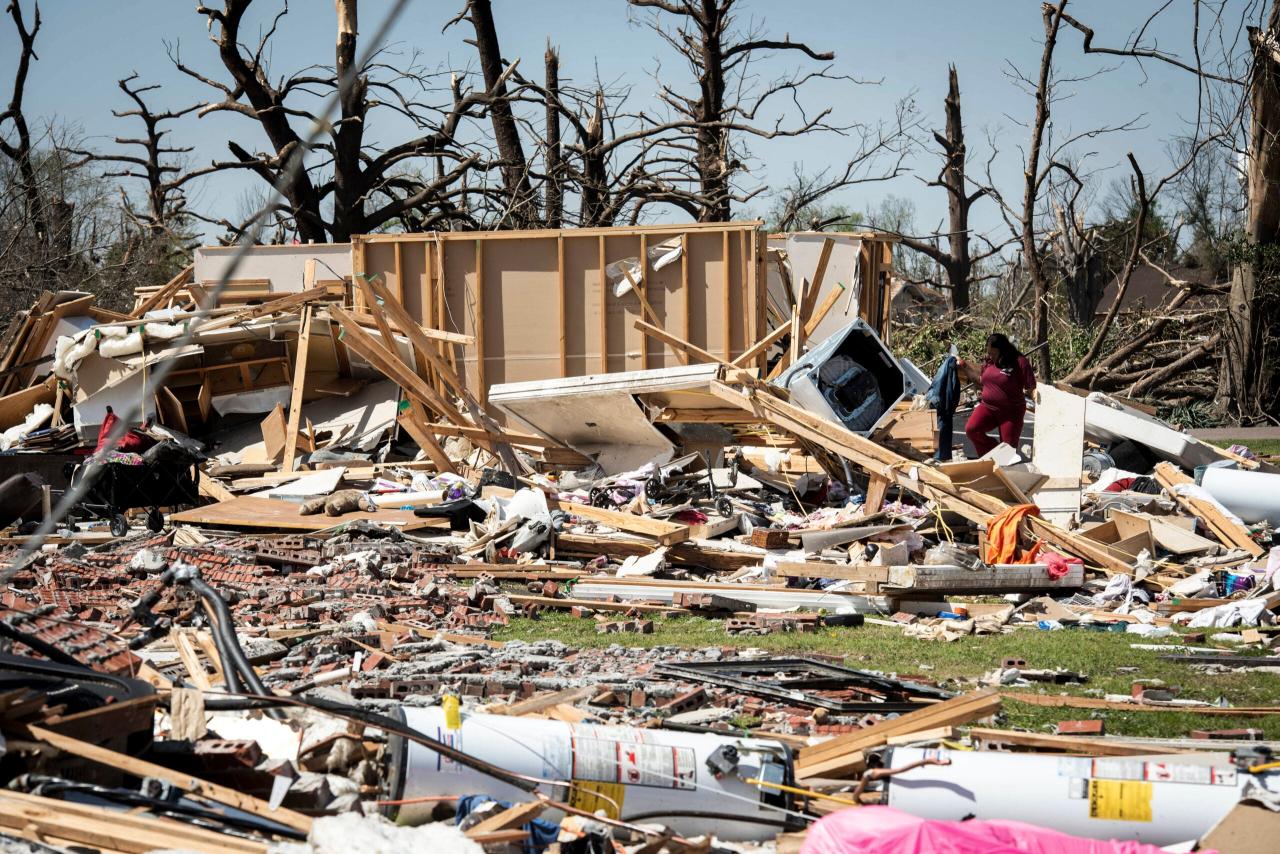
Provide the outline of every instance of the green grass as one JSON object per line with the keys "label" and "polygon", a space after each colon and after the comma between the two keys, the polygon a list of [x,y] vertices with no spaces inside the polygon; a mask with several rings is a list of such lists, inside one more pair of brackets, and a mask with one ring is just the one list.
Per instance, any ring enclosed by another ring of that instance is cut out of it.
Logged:
{"label": "green grass", "polygon": [[1222,448],[1227,448],[1235,444],[1243,445],[1249,448],[1256,455],[1260,457],[1269,457],[1280,456],[1280,439],[1228,439],[1226,440],[1212,440],[1210,443]]}
{"label": "green grass", "polygon": [[[1025,628],[1006,635],[974,636],[950,643],[905,637],[898,628],[870,625],[858,628],[827,628],[813,634],[780,634],[746,637],[727,636],[722,621],[694,617],[656,618],[653,635],[597,634],[593,621],[555,612],[536,619],[516,619],[494,636],[499,640],[557,639],[573,647],[604,647],[617,643],[635,647],[730,648],[758,647],[781,655],[816,653],[841,656],[847,666],[930,680],[957,691],[973,688],[975,678],[998,666],[1005,657],[1023,658],[1034,669],[1068,669],[1090,677],[1085,684],[1036,685],[1016,691],[1100,697],[1104,694],[1128,694],[1134,680],[1158,680],[1181,689],[1181,697],[1211,701],[1222,698],[1237,706],[1280,706],[1280,677],[1243,671],[1209,676],[1180,663],[1159,660],[1160,652],[1130,649],[1129,644],[1145,642],[1133,635],[1072,630],[1048,632]],[[1280,715],[1264,717],[1206,716],[1187,712],[1100,712],[1084,709],[1044,707],[1005,701],[1006,725],[1042,731],[1060,720],[1104,716],[1108,734],[1184,738],[1194,729],[1229,729],[1251,727],[1262,729],[1268,738],[1280,739]],[[1132,674],[1119,668],[1137,668]]]}

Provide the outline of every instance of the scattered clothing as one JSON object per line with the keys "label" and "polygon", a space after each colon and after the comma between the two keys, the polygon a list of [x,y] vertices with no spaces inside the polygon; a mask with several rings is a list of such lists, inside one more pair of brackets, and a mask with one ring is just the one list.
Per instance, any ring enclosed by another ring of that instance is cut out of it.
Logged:
{"label": "scattered clothing", "polygon": [[926,398],[936,411],[939,438],[935,458],[940,461],[951,461],[953,450],[954,415],[960,399],[960,384],[957,367],[959,362],[955,356],[947,356],[943,361],[933,379]]}
{"label": "scattered clothing", "polygon": [[1034,504],[1024,504],[1013,506],[992,518],[988,524],[985,561],[989,564],[1030,563],[1034,562],[1040,547],[1038,543],[1029,551],[1021,551],[1018,545],[1018,535],[1021,522],[1028,516],[1040,517],[1040,509]]}

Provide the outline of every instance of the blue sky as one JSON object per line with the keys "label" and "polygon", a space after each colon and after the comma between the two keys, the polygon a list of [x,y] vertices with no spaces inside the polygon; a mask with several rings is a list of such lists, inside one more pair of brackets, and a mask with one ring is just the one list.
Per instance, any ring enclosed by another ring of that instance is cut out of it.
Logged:
{"label": "blue sky", "polygon": [[[1034,75],[1042,35],[1039,0],[913,0],[898,2],[803,0],[786,4],[744,0],[739,15],[743,23],[762,20],[772,37],[787,35],[836,54],[834,73],[881,82],[872,86],[822,80],[801,94],[807,106],[832,106],[835,120],[871,122],[892,116],[894,102],[913,94],[929,128],[941,126],[948,62],[958,66],[972,164],[988,159],[987,133],[996,136],[1001,153],[994,166],[998,183],[1011,201],[1020,199],[1021,159],[1033,102],[1006,77],[1009,62]],[[175,71],[166,54],[165,42],[180,48],[184,62],[225,80],[201,16],[189,0],[43,0],[44,20],[26,94],[27,117],[36,122],[53,118],[78,126],[91,146],[107,148],[115,135],[133,135],[137,129],[109,113],[128,106],[115,81],[136,70],[144,81],[165,84],[152,98],[157,106],[177,106],[212,97],[212,91]],[[1167,169],[1166,145],[1193,119],[1196,89],[1191,76],[1152,62],[1144,70],[1131,60],[1082,55],[1080,35],[1064,28],[1058,55],[1060,76],[1082,77],[1115,65],[1109,74],[1063,87],[1072,95],[1054,110],[1062,133],[1139,119],[1139,130],[1097,138],[1080,147],[1101,184],[1127,175],[1124,157],[1131,150],[1150,175]],[[630,84],[634,106],[654,106],[652,72],[679,88],[691,88],[688,72],[655,35],[631,22],[624,0],[495,0],[496,19],[505,56],[522,58],[521,71],[539,78],[547,40],[561,48],[562,77],[587,82],[596,75]],[[440,31],[462,3],[415,0],[391,32],[392,61],[400,61],[415,49],[427,66],[475,68],[468,24]],[[307,64],[332,62],[336,11],[329,0],[293,0],[270,55],[276,77]],[[752,177],[764,185],[786,181],[796,163],[811,171],[841,163],[849,143],[834,135],[751,143],[757,161]],[[920,181],[937,173],[936,159],[925,152],[911,161],[913,175],[850,190],[837,200],[856,209],[873,208],[888,193],[912,199],[922,231],[933,229],[945,217],[945,197]],[[253,149],[266,143],[255,122],[241,116],[218,114],[179,122],[173,139],[193,147],[195,164],[226,156],[225,141],[230,135]],[[1098,30],[1098,43],[1119,44],[1156,4],[1155,0],[1074,0],[1068,10]],[[1189,54],[1190,0],[1176,0],[1155,31],[1164,49]],[[194,194],[199,207],[228,216],[235,214],[246,182],[219,178]],[[7,17],[0,26],[0,78],[7,89],[18,49]],[[369,0],[361,5],[360,32],[371,35],[390,2]],[[404,124],[382,119],[370,126],[373,136],[393,143],[407,132]],[[797,65],[795,57],[782,55],[761,62],[761,74],[769,78]],[[983,202],[973,211],[978,228],[999,230],[995,206]],[[249,33],[280,6],[278,0],[257,0]],[[769,200],[761,196],[746,213],[762,214]]]}

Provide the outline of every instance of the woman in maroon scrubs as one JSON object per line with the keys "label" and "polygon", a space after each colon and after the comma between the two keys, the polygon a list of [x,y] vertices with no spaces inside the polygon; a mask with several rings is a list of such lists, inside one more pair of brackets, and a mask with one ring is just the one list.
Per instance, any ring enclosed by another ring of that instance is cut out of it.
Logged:
{"label": "woman in maroon scrubs", "polygon": [[1034,392],[1036,381],[1034,372],[1028,359],[1001,333],[993,333],[988,337],[986,358],[980,369],[974,365],[961,362],[962,371],[981,385],[980,403],[976,406],[965,427],[965,431],[978,456],[984,455],[999,443],[988,434],[998,429],[999,440],[1015,448],[1019,445],[1026,409],[1026,396]]}

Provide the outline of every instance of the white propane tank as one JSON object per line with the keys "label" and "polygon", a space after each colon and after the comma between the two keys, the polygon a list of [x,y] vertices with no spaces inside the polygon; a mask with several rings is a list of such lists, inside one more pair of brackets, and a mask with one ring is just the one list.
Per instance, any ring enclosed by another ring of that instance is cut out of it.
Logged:
{"label": "white propane tank", "polygon": [[1253,774],[1238,770],[1226,753],[1186,754],[1140,757],[1091,757],[961,751],[896,747],[886,757],[886,768],[902,767],[928,757],[947,758],[951,765],[919,767],[892,777],[886,785],[887,805],[925,819],[958,820],[967,818],[1017,820],[1085,838],[1134,840],[1159,847],[1199,838],[1237,803],[1248,780],[1273,791],[1280,790],[1280,774]]}
{"label": "white propane tank", "polygon": [[[559,721],[464,712],[459,729],[449,730],[443,708],[435,707],[401,709],[406,726],[470,755],[514,773],[573,785],[541,785],[540,790],[555,799],[592,813],[602,809],[609,817],[664,824],[680,835],[714,834],[725,841],[772,840],[783,827],[794,825],[789,795],[742,781],[754,778],[785,784],[794,782],[789,748],[776,741],[705,733],[565,723]],[[388,744],[390,788],[386,800],[411,802],[385,807],[386,815],[401,824],[419,824],[429,819],[433,803],[411,803],[412,799],[441,795],[485,794],[499,800],[518,802],[529,800],[528,792],[446,758],[430,748],[392,734]],[[726,744],[737,750],[737,771],[717,777],[708,766],[707,759]],[[549,812],[544,815],[555,820],[561,813]]]}

